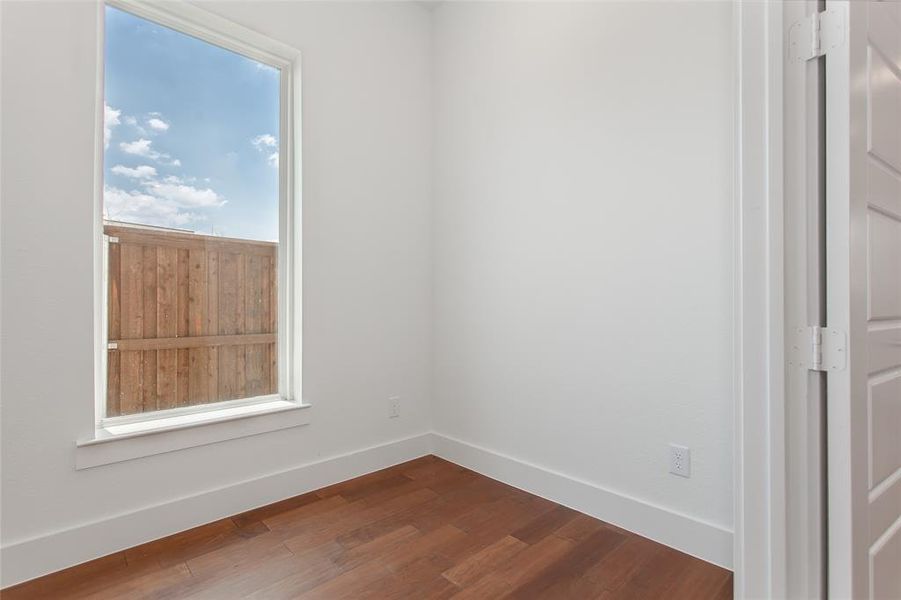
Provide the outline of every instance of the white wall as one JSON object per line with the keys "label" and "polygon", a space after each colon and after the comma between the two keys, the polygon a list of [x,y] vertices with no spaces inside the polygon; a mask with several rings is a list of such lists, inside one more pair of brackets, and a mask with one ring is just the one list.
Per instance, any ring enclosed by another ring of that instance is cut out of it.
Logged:
{"label": "white wall", "polygon": [[[205,513],[179,520],[160,514],[140,532],[135,519],[119,525],[110,539],[97,541],[90,524],[334,456],[428,431],[431,351],[430,199],[430,16],[419,5],[403,3],[224,3],[202,5],[303,51],[304,235],[304,396],[315,408],[311,425],[82,471],[74,471],[75,440],[93,433],[92,279],[93,125],[97,37],[97,9],[89,2],[2,2],[2,472],[3,586],[115,549],[110,544],[132,544],[201,522]],[[264,484],[257,492],[246,486],[232,506],[270,501]],[[39,542],[64,530],[82,527],[63,550]],[[402,418],[388,420],[386,397],[402,396]],[[208,521],[220,506],[211,502],[205,515]]]}
{"label": "white wall", "polygon": [[[720,532],[720,562],[729,563],[732,513],[732,107],[733,89],[730,3],[596,3],[444,3],[435,13],[435,372],[433,393],[435,432],[694,520],[684,543],[708,524]],[[668,473],[668,443],[691,446],[694,472],[689,480]],[[600,495],[594,512],[606,515]]]}

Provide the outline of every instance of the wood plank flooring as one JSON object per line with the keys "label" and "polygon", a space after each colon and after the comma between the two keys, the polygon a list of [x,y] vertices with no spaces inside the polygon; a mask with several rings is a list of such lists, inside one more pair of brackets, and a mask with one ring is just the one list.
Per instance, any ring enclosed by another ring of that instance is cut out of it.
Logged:
{"label": "wood plank flooring", "polygon": [[456,599],[470,598],[482,600],[498,598],[598,599],[660,598],[721,599],[732,598],[732,576],[730,572],[559,505],[498,482],[433,456],[426,457],[180,533],[1,591],[2,600],[32,598],[275,599],[279,598]]}

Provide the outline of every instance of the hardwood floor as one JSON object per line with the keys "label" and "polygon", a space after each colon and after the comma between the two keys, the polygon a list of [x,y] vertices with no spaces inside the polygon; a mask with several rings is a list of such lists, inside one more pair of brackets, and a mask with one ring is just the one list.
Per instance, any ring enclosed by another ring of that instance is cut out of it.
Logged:
{"label": "hardwood floor", "polygon": [[121,552],[1,591],[2,600],[25,598],[189,598],[193,599],[356,598],[386,599],[473,598],[625,599],[630,598],[732,598],[732,573],[564,507],[477,474],[431,455],[359,478],[261,508]]}

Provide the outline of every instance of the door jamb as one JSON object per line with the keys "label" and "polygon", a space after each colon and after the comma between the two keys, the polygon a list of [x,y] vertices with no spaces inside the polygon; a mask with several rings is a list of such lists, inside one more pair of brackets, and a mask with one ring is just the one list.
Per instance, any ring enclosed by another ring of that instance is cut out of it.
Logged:
{"label": "door jamb", "polygon": [[[801,349],[797,333],[811,326],[826,327],[825,224],[825,56],[802,59],[786,57],[783,82],[784,142],[785,287],[786,353],[793,353],[795,348]],[[827,544],[826,519],[828,509],[826,499],[826,395],[828,391],[825,372],[807,369],[798,356],[787,354],[785,431],[786,597],[821,598],[829,593],[826,578]],[[803,30],[808,18],[825,10],[825,0],[794,0],[784,3],[784,32]]]}
{"label": "door jamb", "polygon": [[736,64],[734,231],[734,379],[734,589],[736,598],[784,597],[786,592],[785,483],[784,410],[785,406],[783,244],[782,109],[783,16],[781,2],[733,0],[734,57]]}

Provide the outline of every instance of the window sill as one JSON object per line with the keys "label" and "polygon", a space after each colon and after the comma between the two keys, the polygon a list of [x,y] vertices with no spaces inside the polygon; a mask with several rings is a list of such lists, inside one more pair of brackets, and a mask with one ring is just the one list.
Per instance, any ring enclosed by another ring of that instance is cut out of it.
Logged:
{"label": "window sill", "polygon": [[97,429],[93,438],[76,442],[75,468],[78,470],[160,454],[304,425],[310,423],[309,405],[277,399],[252,405],[233,407],[128,424],[108,425]]}

